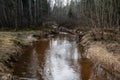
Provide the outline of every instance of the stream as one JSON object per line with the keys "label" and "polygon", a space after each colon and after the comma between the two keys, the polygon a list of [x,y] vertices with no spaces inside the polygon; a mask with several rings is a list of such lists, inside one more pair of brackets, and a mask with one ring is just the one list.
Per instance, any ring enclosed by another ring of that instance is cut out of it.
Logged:
{"label": "stream", "polygon": [[67,34],[62,34],[48,39],[44,38],[40,39],[39,42],[26,48],[24,51],[24,55],[22,55],[18,62],[15,64],[14,71],[14,75],[17,76],[18,76],[18,80],[119,80],[112,76],[105,70],[96,64],[92,64],[92,63],[89,59],[82,57],[82,53],[83,55],[84,53],[81,46],[78,46],[75,40],[74,36],[71,36]]}

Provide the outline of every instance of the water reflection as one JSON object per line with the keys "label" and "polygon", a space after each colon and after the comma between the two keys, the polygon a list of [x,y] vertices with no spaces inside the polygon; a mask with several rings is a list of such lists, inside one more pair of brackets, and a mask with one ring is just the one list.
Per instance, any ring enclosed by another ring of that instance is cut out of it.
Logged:
{"label": "water reflection", "polygon": [[14,71],[14,75],[18,76],[19,78],[19,80],[120,80],[112,76],[105,70],[96,64],[92,64],[89,60],[85,58],[83,47],[77,45],[75,41],[73,36],[65,35],[59,35],[54,38],[46,39],[42,39],[34,46],[29,47],[25,49],[24,54],[20,59],[15,65]]}
{"label": "water reflection", "polygon": [[37,55],[39,68],[38,69],[38,77],[39,79],[37,80],[44,80],[43,77],[44,71],[45,57],[46,50],[49,49],[49,40],[45,38],[43,39],[42,39],[37,43],[36,48]]}
{"label": "water reflection", "polygon": [[80,62],[81,66],[80,71],[81,79],[84,80],[89,80],[91,75],[91,70],[92,66],[91,62],[87,59],[83,58],[81,58]]}
{"label": "water reflection", "polygon": [[65,38],[61,39],[63,38],[60,39],[58,38],[56,39],[51,39],[50,44],[50,48],[47,53],[46,56],[46,62],[44,70],[45,70],[44,75],[45,73],[44,79],[47,80],[80,80],[79,72],[77,71],[79,71],[78,60],[77,62],[78,58],[78,54],[77,47],[75,42],[71,42],[69,41]]}

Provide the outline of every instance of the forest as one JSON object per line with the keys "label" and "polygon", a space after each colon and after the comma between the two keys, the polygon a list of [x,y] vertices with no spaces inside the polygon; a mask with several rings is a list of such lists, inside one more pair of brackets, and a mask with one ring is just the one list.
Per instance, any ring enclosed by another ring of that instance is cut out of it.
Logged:
{"label": "forest", "polygon": [[0,29],[13,29],[26,28],[24,27],[29,28],[33,27],[34,28],[38,27],[43,27],[43,25],[44,23],[55,22],[60,26],[68,27],[72,27],[72,28],[76,27],[90,29],[95,27],[100,28],[105,28],[109,29],[110,28],[119,29],[120,23],[120,1],[118,0],[69,0],[64,1],[62,0],[0,0]]}
{"label": "forest", "polygon": [[0,80],[120,80],[120,0],[0,0]]}

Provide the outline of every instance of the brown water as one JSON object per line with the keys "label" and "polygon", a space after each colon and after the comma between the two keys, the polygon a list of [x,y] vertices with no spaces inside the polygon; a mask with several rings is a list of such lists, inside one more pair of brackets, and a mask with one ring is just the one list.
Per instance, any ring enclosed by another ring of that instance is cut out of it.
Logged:
{"label": "brown water", "polygon": [[118,80],[109,74],[103,69],[99,66],[95,64],[93,64],[87,59],[82,57],[83,52],[82,47],[77,45],[75,41],[73,36],[65,35],[59,35],[54,38],[44,39],[40,39],[40,41],[36,44],[32,46],[25,49],[24,54],[20,59],[15,65],[15,68],[14,75],[18,76],[20,78],[17,80]]}

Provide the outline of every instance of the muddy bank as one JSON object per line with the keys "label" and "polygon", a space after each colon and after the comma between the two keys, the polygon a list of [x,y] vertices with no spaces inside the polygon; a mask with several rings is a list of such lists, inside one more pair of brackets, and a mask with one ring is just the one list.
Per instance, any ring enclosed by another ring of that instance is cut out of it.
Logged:
{"label": "muddy bank", "polygon": [[15,63],[22,54],[24,48],[31,45],[32,43],[37,41],[38,39],[42,37],[46,37],[47,33],[44,33],[40,31],[35,32],[31,31],[33,32],[0,32],[0,80],[13,80],[11,79],[16,78],[12,76],[13,70],[13,63]]}
{"label": "muddy bank", "polygon": [[[85,48],[85,54],[87,57],[88,58],[93,62],[96,63],[103,68],[108,71],[108,72],[116,77],[118,77],[119,80],[120,76],[120,45],[119,40],[120,36],[117,34],[105,32],[101,33],[102,32],[96,32],[98,31],[94,32],[91,31],[87,33],[81,38],[81,42],[80,42]],[[118,38],[115,37],[117,36]],[[111,37],[112,35],[112,39]]]}

